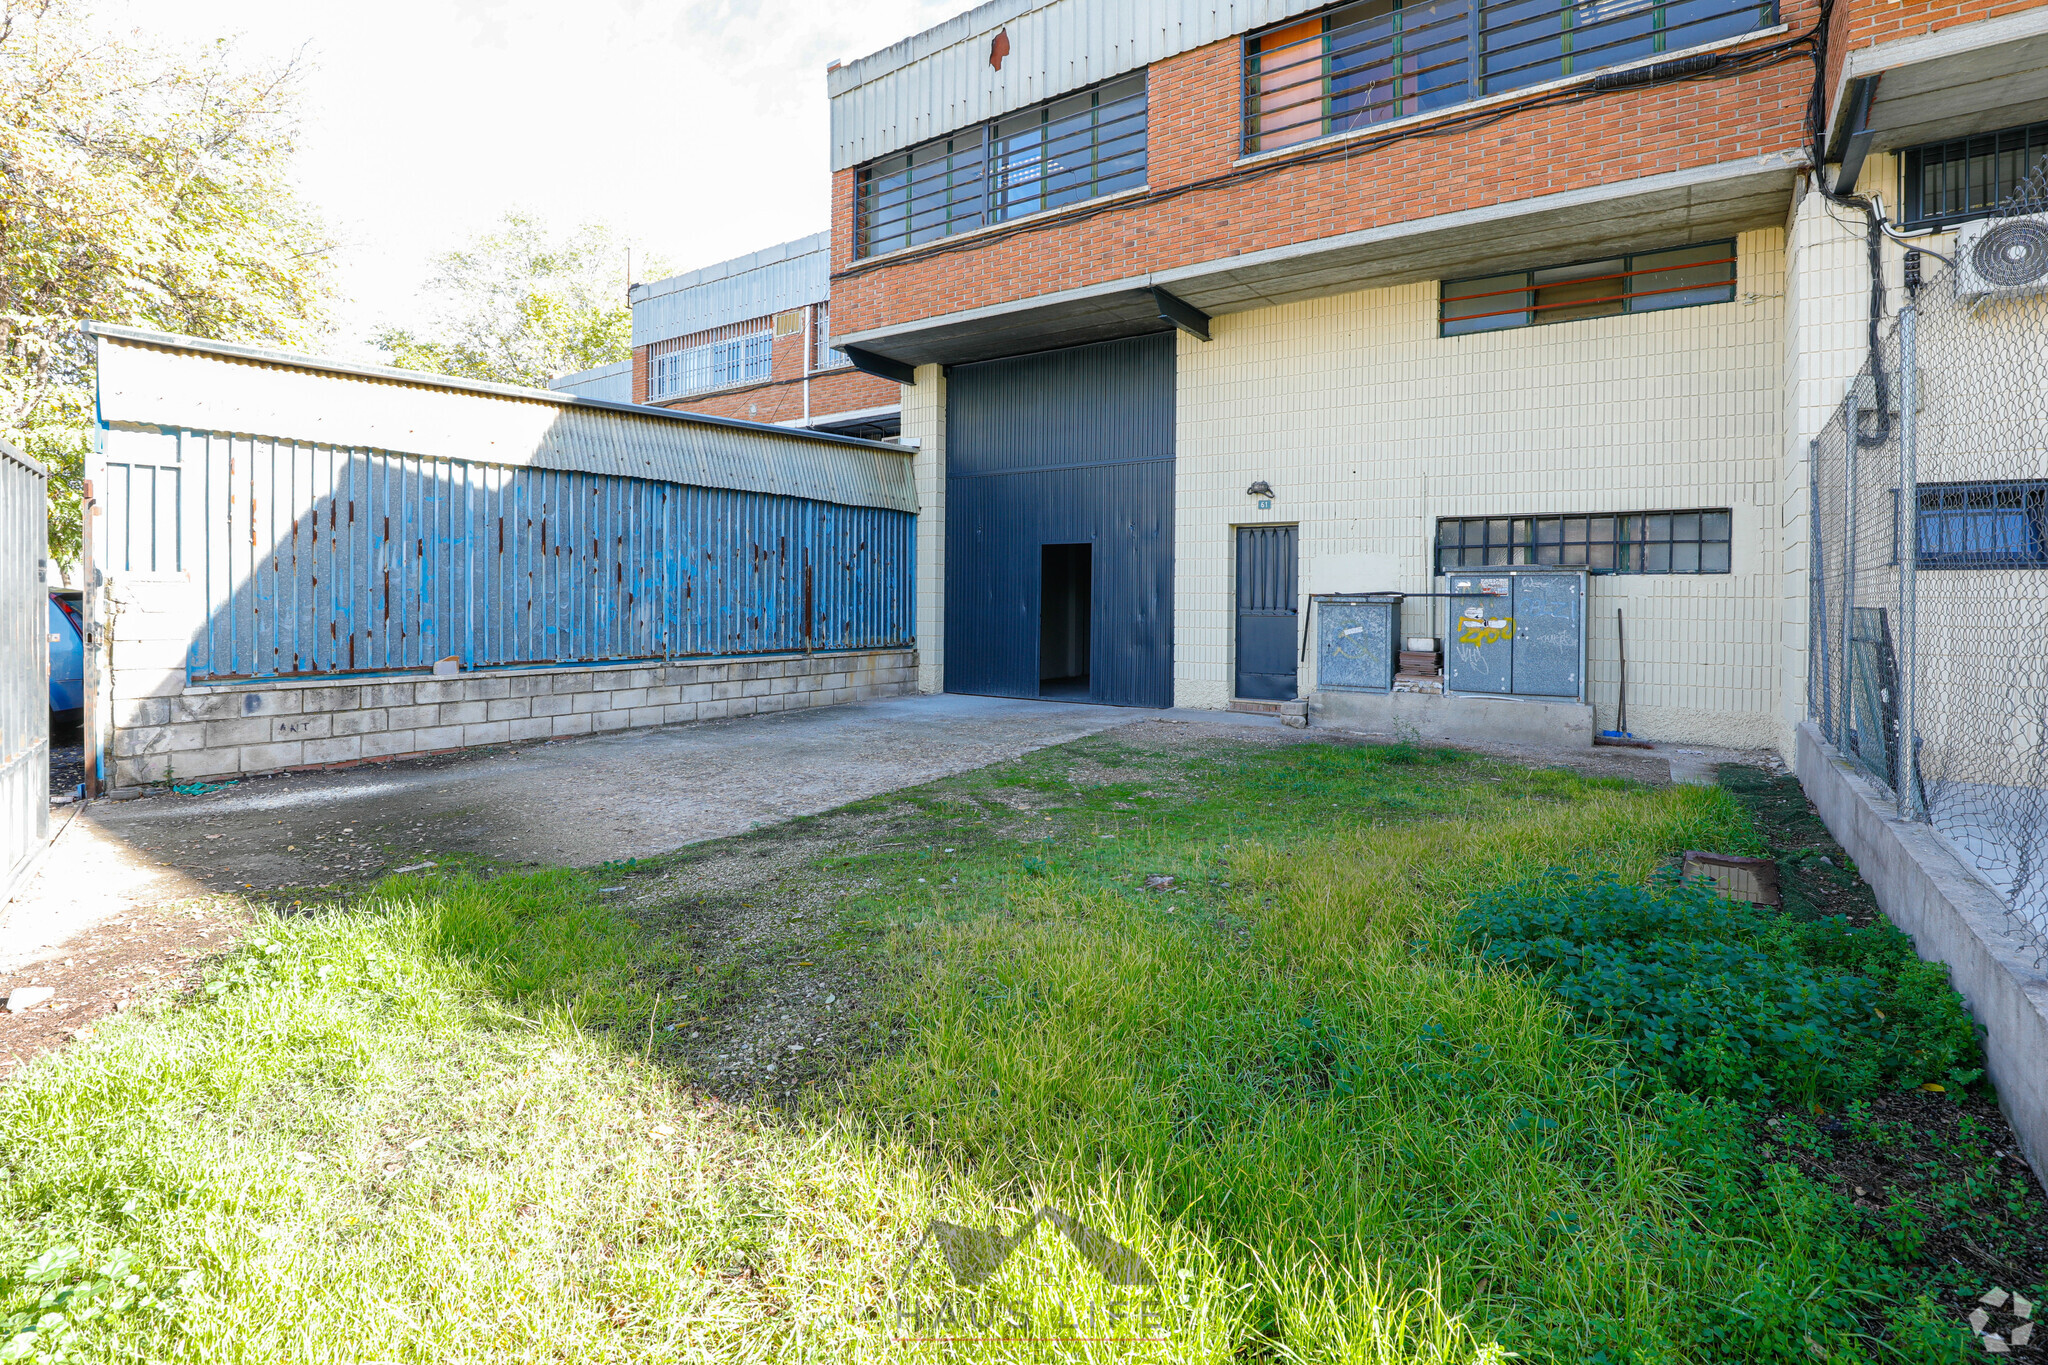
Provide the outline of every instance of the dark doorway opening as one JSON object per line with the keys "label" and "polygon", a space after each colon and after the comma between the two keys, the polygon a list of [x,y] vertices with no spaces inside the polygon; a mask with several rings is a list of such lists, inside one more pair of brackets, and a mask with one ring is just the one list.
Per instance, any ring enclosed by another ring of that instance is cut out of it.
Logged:
{"label": "dark doorway opening", "polygon": [[1092,547],[1091,543],[1043,545],[1041,552],[1039,656],[1039,696],[1050,699],[1087,700],[1090,692],[1090,620],[1092,608]]}

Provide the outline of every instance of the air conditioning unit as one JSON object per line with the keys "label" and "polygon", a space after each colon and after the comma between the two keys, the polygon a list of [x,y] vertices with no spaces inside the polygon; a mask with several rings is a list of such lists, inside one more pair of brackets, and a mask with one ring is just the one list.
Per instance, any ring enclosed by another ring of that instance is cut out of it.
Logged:
{"label": "air conditioning unit", "polygon": [[1959,227],[1957,242],[1957,292],[1964,299],[2009,298],[2048,292],[2048,214],[1971,221]]}

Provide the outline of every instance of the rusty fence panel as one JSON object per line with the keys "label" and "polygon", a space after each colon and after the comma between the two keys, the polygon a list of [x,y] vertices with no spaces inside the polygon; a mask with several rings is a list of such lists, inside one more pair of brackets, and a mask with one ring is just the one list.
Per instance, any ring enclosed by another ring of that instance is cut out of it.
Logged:
{"label": "rusty fence panel", "polygon": [[914,514],[792,497],[553,469],[508,466],[182,430],[173,453],[148,466],[109,455],[106,565],[114,573],[188,572],[203,587],[204,619],[196,622],[186,671],[192,681],[418,671],[450,656],[479,669],[909,646],[913,631]]}
{"label": "rusty fence panel", "polygon": [[39,464],[0,441],[0,903],[6,899],[49,838],[49,606],[45,570],[47,550],[47,473]]}

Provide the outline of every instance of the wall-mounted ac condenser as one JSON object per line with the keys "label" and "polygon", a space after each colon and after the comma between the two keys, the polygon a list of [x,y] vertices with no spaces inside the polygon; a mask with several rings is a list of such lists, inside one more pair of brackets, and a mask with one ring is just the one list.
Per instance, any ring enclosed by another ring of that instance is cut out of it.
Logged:
{"label": "wall-mounted ac condenser", "polygon": [[2017,297],[2048,291],[2048,214],[1972,221],[1959,227],[1956,246],[1956,290],[1965,299]]}
{"label": "wall-mounted ac condenser", "polygon": [[1448,629],[1444,632],[1446,688],[1449,693],[1583,701],[1585,684],[1587,575],[1583,570],[1518,567],[1463,572],[1446,576]]}

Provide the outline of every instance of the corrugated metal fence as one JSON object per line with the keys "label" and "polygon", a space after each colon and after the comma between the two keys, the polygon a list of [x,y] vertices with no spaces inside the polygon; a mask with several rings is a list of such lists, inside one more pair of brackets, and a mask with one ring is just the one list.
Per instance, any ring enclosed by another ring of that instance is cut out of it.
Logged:
{"label": "corrugated metal fence", "polygon": [[0,744],[0,901],[13,891],[19,877],[48,838],[49,796],[48,596],[45,579],[47,475],[41,466],[0,442]]}
{"label": "corrugated metal fence", "polygon": [[914,514],[888,509],[566,470],[496,465],[182,430],[147,464],[109,449],[102,565],[113,574],[190,574],[203,588],[205,619],[195,630],[187,666],[191,681],[412,670],[453,655],[467,668],[583,664],[642,659],[905,647],[913,635]]}

